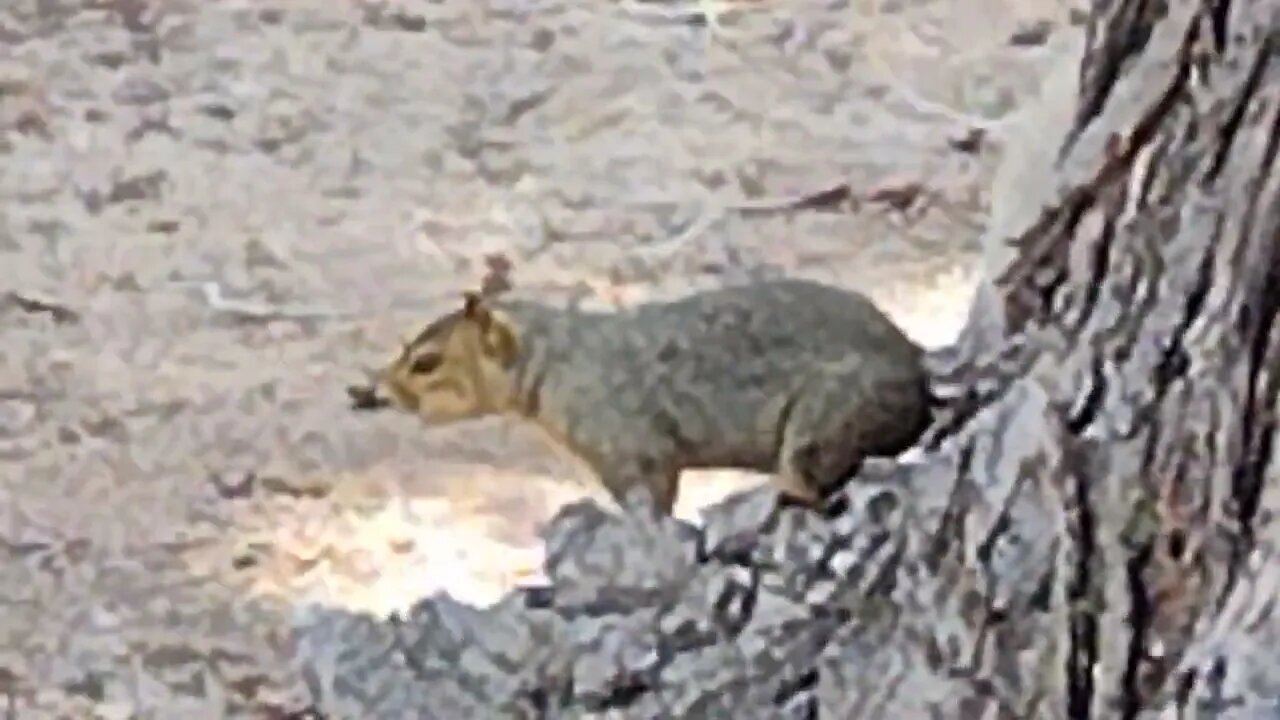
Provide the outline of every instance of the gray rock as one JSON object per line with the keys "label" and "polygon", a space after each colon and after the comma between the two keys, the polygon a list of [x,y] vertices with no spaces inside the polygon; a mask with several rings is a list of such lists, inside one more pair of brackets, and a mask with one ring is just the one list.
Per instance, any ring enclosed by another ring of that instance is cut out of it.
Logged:
{"label": "gray rock", "polygon": [[[839,673],[819,668],[825,657],[838,657],[846,635],[836,633],[867,593],[884,593],[878,568],[901,552],[897,528],[903,517],[900,490],[883,483],[864,483],[847,489],[833,520],[797,508],[761,513],[757,498],[734,497],[709,513],[708,524],[731,536],[755,536],[754,551],[745,555],[708,550],[703,532],[681,521],[638,513],[609,513],[589,500],[566,506],[546,529],[548,587],[519,590],[489,609],[473,609],[445,595],[426,599],[405,616],[382,624],[337,616],[296,627],[308,649],[356,640],[382,660],[388,670],[376,679],[368,677],[372,656],[341,653],[307,669],[318,697],[360,703],[382,703],[370,696],[420,697],[428,717],[711,717],[810,718],[817,711],[822,677]],[[728,527],[737,517],[749,527]],[[360,682],[376,692],[354,690]]]}

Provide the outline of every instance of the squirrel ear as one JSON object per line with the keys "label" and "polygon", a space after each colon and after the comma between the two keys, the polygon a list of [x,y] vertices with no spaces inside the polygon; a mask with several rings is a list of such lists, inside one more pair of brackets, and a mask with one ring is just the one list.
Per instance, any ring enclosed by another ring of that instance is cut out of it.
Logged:
{"label": "squirrel ear", "polygon": [[477,322],[487,327],[491,319],[491,314],[488,308],[484,306],[483,300],[483,296],[479,293],[472,291],[463,292],[464,304],[463,313],[466,318]]}
{"label": "squirrel ear", "polygon": [[467,317],[473,317],[480,306],[482,299],[479,293],[472,291],[466,291],[462,293],[464,301],[464,315]]}

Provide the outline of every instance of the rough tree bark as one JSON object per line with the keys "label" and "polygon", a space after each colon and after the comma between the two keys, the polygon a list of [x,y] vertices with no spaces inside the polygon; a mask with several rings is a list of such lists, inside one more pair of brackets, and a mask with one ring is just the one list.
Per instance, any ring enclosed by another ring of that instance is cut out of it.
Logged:
{"label": "rough tree bark", "polygon": [[298,656],[320,709],[331,717],[548,718],[1277,718],[1280,714],[1280,483],[1273,457],[1280,364],[1280,172],[1280,0],[1098,0],[1091,13],[1074,114],[1057,143],[1057,162],[1042,170],[1052,189],[1041,211],[1011,235],[1009,261],[978,301],[974,318],[997,317],[980,338],[975,324],[941,362],[937,385],[949,404],[926,441],[922,463],[872,466],[843,492],[845,512],[825,523],[797,511],[770,515],[765,494],[740,496],[716,508],[702,531],[675,521],[611,515],[586,502],[564,509],[547,532],[551,587],[514,594],[493,609],[476,610],[436,597],[395,622],[316,615],[300,618]]}

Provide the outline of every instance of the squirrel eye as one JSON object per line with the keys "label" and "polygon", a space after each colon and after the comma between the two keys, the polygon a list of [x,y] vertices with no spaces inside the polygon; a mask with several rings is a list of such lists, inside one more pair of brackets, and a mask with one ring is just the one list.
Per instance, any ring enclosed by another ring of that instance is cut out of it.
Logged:
{"label": "squirrel eye", "polygon": [[433,372],[441,366],[442,362],[442,358],[440,354],[436,353],[428,353],[416,357],[410,366],[410,372],[414,374],[428,374]]}

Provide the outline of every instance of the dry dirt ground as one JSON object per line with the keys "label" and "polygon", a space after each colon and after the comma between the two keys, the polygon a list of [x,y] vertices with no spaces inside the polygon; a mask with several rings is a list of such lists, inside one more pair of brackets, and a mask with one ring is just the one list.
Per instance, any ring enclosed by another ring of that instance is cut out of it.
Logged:
{"label": "dry dirt ground", "polygon": [[[339,0],[13,0],[0,9],[0,513],[0,694],[15,718],[258,717],[306,703],[284,664],[290,613],[308,603],[390,612],[440,588],[485,603],[538,561],[537,527],[559,504],[588,492],[581,470],[547,451],[533,433],[500,421],[427,432],[405,417],[352,415],[342,387],[388,355],[400,335],[451,304],[481,277],[485,254],[506,254],[521,290],[557,303],[578,295],[599,306],[669,296],[763,272],[809,276],[867,290],[923,342],[945,342],[963,316],[997,143],[974,143],[973,126],[999,127],[1047,69],[1054,39],[1068,27],[1068,8],[1051,0],[840,0],[714,4],[714,23],[698,22],[698,6],[592,0],[442,0],[361,5]],[[752,199],[802,196],[847,184],[854,199],[833,207],[755,214],[735,207]],[[710,472],[687,482],[681,515],[755,479]],[[905,212],[893,204],[922,188]]]}

